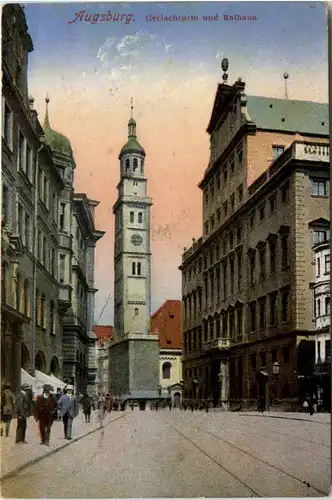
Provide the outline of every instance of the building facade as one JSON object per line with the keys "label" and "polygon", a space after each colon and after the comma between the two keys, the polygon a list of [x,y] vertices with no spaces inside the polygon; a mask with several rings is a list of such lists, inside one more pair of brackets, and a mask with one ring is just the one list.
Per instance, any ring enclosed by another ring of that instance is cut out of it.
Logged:
{"label": "building facade", "polygon": [[108,382],[108,372],[109,368],[108,363],[108,355],[109,343],[113,337],[113,327],[105,325],[95,325],[93,328],[97,338],[98,351],[97,358],[97,376],[96,387],[99,393],[102,394],[108,392],[109,383]]}
{"label": "building facade", "polygon": [[182,384],[183,380],[182,373],[182,355],[181,332],[181,301],[177,300],[168,300],[151,316],[151,332],[159,336],[159,369],[160,385],[163,395],[171,396],[174,403],[180,402],[182,397]]}
{"label": "building facade", "polygon": [[[15,392],[19,389],[21,381],[21,367],[35,376],[35,370],[61,378],[68,373],[68,342],[63,337],[64,325],[68,326],[67,312],[76,306],[76,287],[73,293],[73,279],[75,287],[78,274],[85,287],[87,312],[82,319],[81,330],[85,332],[84,342],[88,351],[83,364],[79,360],[79,380],[94,380],[96,376],[96,339],[92,331],[94,303],[94,244],[104,233],[96,230],[94,226],[94,210],[98,203],[87,199],[86,195],[75,195],[73,186],[75,162],[70,142],[66,137],[51,128],[48,109],[49,99],[46,97],[46,112],[43,128],[39,122],[33,98],[28,96],[28,55],[34,48],[29,35],[23,8],[17,4],[5,6],[2,13],[2,62],[3,68],[2,91],[2,244],[1,335],[2,358],[1,369],[2,379],[11,381]],[[78,252],[76,239],[77,229],[73,222],[79,221],[85,244]]]}
{"label": "building facade", "polygon": [[62,335],[57,276],[57,255],[60,242],[59,238],[56,200],[61,196],[64,185],[52,158],[51,150],[43,139],[43,131],[33,107],[33,98],[28,97],[27,69],[28,55],[34,48],[28,32],[23,9],[18,5],[5,5],[2,14],[2,66],[3,70],[2,89],[2,299],[1,307],[2,325],[2,378],[10,380],[16,392],[20,387],[21,367],[32,373],[37,369],[58,375],[62,374]]}
{"label": "building facade", "polygon": [[131,117],[128,124],[128,140],[121,150],[119,157],[120,165],[120,182],[118,186],[118,198],[113,208],[115,220],[114,273],[114,339],[109,348],[109,393],[116,396],[134,394],[140,397],[143,393],[147,396],[157,392],[159,380],[159,357],[158,338],[150,333],[151,283],[150,219],[151,198],[147,194],[147,179],[145,175],[145,151],[137,140],[135,120]]}
{"label": "building facade", "polygon": [[[320,234],[316,236],[314,249],[316,265],[316,278],[314,286],[314,313],[316,324],[315,355],[314,382],[318,389],[318,400],[320,400],[324,408],[330,410],[331,406],[331,386],[330,382],[331,378],[331,348],[330,325],[331,308],[330,303],[330,245],[329,241],[324,241],[324,235]],[[330,234],[328,229],[328,235]]]}
{"label": "building facade", "polygon": [[313,289],[315,273],[313,242],[321,230],[323,239],[328,237],[329,219],[329,175],[328,108],[323,104],[245,95],[245,83],[240,79],[233,85],[219,84],[208,129],[210,137],[210,162],[199,185],[203,193],[202,221],[203,236],[184,252],[181,266],[183,298],[183,370],[186,395],[220,401],[227,408],[230,402],[255,400],[263,377],[265,395],[279,400],[297,396],[299,392],[298,384],[309,358],[313,360],[315,332]]}

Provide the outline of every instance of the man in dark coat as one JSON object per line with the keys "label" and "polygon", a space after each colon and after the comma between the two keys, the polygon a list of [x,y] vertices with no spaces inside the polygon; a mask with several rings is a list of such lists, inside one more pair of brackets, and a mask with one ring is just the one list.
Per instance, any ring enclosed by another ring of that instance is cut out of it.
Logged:
{"label": "man in dark coat", "polygon": [[15,409],[16,409],[17,418],[16,441],[16,443],[26,443],[25,437],[26,433],[27,423],[27,419],[30,415],[29,401],[28,396],[26,391],[28,391],[30,387],[28,384],[22,384],[20,392],[16,399]]}
{"label": "man in dark coat", "polygon": [[55,397],[50,393],[51,387],[48,385],[44,385],[43,390],[43,394],[37,397],[36,404],[36,410],[35,415],[36,421],[39,421],[39,426],[41,437],[41,443],[49,446],[51,427],[53,423],[57,418],[57,405]]}
{"label": "man in dark coat", "polygon": [[80,404],[82,405],[84,416],[85,414],[85,422],[89,423],[90,422],[91,414],[91,399],[87,393],[86,390],[80,400]]}
{"label": "man in dark coat", "polygon": [[11,421],[12,420],[15,407],[15,396],[11,390],[11,386],[9,382],[5,382],[3,386],[1,397],[1,436],[3,436],[3,424],[5,424],[5,436],[7,437],[9,436],[9,432]]}

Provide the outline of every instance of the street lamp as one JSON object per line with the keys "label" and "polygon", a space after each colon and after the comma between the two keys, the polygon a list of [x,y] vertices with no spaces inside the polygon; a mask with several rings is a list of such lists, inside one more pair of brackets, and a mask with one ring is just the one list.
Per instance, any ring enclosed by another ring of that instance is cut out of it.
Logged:
{"label": "street lamp", "polygon": [[277,376],[278,374],[279,376],[280,366],[280,365],[278,361],[277,361],[273,363],[272,367],[273,375]]}
{"label": "street lamp", "polygon": [[274,396],[276,400],[278,396],[278,378],[280,369],[280,365],[278,361],[275,361],[272,366],[272,370],[274,382]]}

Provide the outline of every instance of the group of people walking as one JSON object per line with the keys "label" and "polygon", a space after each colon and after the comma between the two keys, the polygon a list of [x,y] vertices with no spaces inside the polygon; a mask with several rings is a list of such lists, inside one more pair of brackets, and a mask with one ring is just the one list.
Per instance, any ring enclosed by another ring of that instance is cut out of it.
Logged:
{"label": "group of people walking", "polygon": [[23,384],[19,393],[16,398],[11,389],[11,385],[5,382],[2,389],[1,396],[1,426],[0,430],[1,436],[9,437],[10,427],[13,417],[17,416],[16,443],[27,443],[26,438],[27,420],[32,414],[38,423],[41,441],[40,444],[49,446],[50,442],[51,430],[54,421],[61,420],[63,424],[64,438],[68,440],[72,439],[73,422],[79,412],[79,405],[81,404],[85,418],[85,422],[89,423],[91,418],[92,401],[88,394],[85,392],[79,400],[75,395],[74,390],[70,388],[58,389],[55,395],[53,392],[53,387],[47,384],[43,386],[43,391],[41,395],[37,396],[33,410],[31,400],[27,395],[31,387],[27,384]]}

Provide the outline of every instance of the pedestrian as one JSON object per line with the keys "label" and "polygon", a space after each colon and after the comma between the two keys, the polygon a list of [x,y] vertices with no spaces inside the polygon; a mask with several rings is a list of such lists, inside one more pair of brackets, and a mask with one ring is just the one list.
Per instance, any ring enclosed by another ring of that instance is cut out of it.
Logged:
{"label": "pedestrian", "polygon": [[27,419],[30,415],[29,403],[29,399],[27,393],[30,387],[28,384],[22,384],[20,392],[16,399],[15,407],[17,416],[16,442],[17,443],[27,443],[25,439],[27,424]]}
{"label": "pedestrian", "polygon": [[72,439],[72,427],[74,418],[77,416],[79,411],[77,399],[75,395],[73,389],[67,389],[59,400],[59,404],[60,414],[63,421],[64,427],[64,435],[65,439],[70,440]]}
{"label": "pedestrian", "polygon": [[85,418],[85,422],[90,423],[91,413],[91,398],[87,393],[85,390],[85,392],[80,400],[80,404],[82,405],[83,411]]}
{"label": "pedestrian", "polygon": [[1,429],[0,433],[2,437],[4,432],[3,423],[5,427],[5,436],[8,437],[9,435],[10,426],[14,411],[15,407],[15,397],[11,390],[11,386],[9,382],[5,382],[3,386],[3,390],[1,396]]}
{"label": "pedestrian", "polygon": [[[56,398],[57,408],[58,408],[58,403],[62,395],[62,391],[61,388],[57,388],[57,391],[55,397]],[[61,420],[60,415],[59,409],[58,411],[57,414],[57,419],[58,421]]]}
{"label": "pedestrian", "polygon": [[42,395],[37,397],[36,404],[35,420],[39,422],[39,427],[41,438],[41,442],[40,444],[49,446],[50,440],[51,428],[53,423],[57,418],[57,407],[56,400],[53,394],[51,394],[52,387],[47,384],[43,386],[43,391]]}
{"label": "pedestrian", "polygon": [[318,407],[317,402],[317,398],[315,394],[313,394],[312,400],[313,412],[316,413],[317,413]]}
{"label": "pedestrian", "polygon": [[170,399],[169,404],[169,410],[172,410],[172,402]]}

